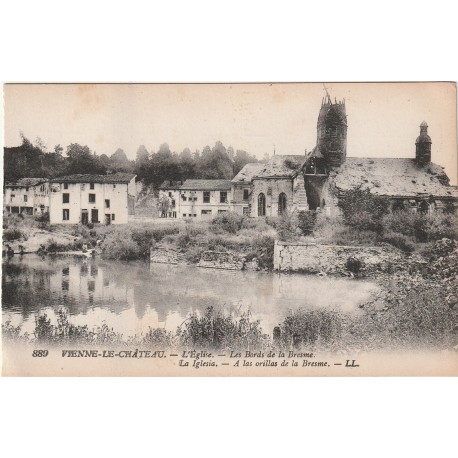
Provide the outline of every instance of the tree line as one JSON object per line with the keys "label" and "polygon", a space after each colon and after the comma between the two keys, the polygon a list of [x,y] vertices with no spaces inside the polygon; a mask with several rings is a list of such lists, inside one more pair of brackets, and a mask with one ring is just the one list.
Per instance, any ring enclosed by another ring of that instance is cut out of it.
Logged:
{"label": "tree line", "polygon": [[21,133],[22,142],[18,147],[4,147],[4,182],[13,182],[24,177],[34,177],[53,178],[66,175],[77,174],[103,174],[119,172],[133,173],[137,175],[137,180],[157,188],[164,180],[209,179],[231,179],[242,169],[245,164],[259,161],[254,155],[242,150],[235,150],[230,146],[226,148],[221,141],[217,141],[213,147],[207,145],[201,150],[191,151],[188,147],[179,153],[172,151],[167,143],[162,143],[157,151],[148,151],[144,145],[139,146],[134,160],[129,160],[125,152],[119,148],[110,156],[104,154],[98,155],[87,146],[76,143],[72,143],[64,149],[61,145],[56,145],[50,152],[40,138],[33,143]]}

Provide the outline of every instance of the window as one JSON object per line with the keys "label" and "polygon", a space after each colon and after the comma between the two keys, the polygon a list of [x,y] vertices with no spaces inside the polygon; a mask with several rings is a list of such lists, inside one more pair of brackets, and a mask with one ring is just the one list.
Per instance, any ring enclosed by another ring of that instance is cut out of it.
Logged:
{"label": "window", "polygon": [[11,202],[15,197],[15,194],[11,194],[10,198]]}
{"label": "window", "polygon": [[221,191],[220,194],[220,203],[227,203],[227,191]]}
{"label": "window", "polygon": [[285,193],[281,193],[279,194],[278,205],[278,214],[280,215],[284,214],[287,208],[287,198]]}
{"label": "window", "polygon": [[117,188],[116,187],[116,184],[113,184],[113,189]]}
{"label": "window", "polygon": [[27,202],[28,196],[26,195],[24,195],[24,202]]}
{"label": "window", "polygon": [[243,207],[243,215],[245,216],[249,216],[250,214],[249,207]]}
{"label": "window", "polygon": [[212,214],[212,210],[201,210],[201,214],[204,215],[210,215]]}
{"label": "window", "polygon": [[266,212],[266,201],[264,193],[260,193],[258,196],[258,216],[265,216]]}
{"label": "window", "polygon": [[112,214],[112,221],[115,221],[115,214]]}
{"label": "window", "polygon": [[210,191],[204,191],[203,194],[203,202],[206,203],[210,203]]}
{"label": "window", "polygon": [[66,191],[68,188],[68,183],[64,183],[63,186],[63,187]]}
{"label": "window", "polygon": [[168,192],[168,196],[171,197],[172,197],[172,192]]}
{"label": "window", "polygon": [[198,215],[194,214],[193,213],[193,217],[196,217]]}
{"label": "window", "polygon": [[64,193],[62,194],[63,198],[63,203],[69,203],[69,193]]}
{"label": "window", "polygon": [[69,219],[70,210],[68,209],[63,209],[63,221],[68,221]]}
{"label": "window", "polygon": [[93,190],[94,188],[94,183],[90,183],[90,189]]}
{"label": "window", "polygon": [[105,199],[105,208],[110,208],[110,201],[109,199]]}
{"label": "window", "polygon": [[184,212],[183,215],[184,219],[186,216],[186,214]]}
{"label": "window", "polygon": [[244,189],[243,192],[243,200],[248,200],[249,196],[249,189]]}
{"label": "window", "polygon": [[182,195],[182,199],[183,201],[187,201],[187,197],[184,195]]}
{"label": "window", "polygon": [[96,203],[96,195],[94,194],[89,194],[89,203]]}
{"label": "window", "polygon": [[227,212],[227,210],[218,210],[218,214],[228,213]]}
{"label": "window", "polygon": [[171,204],[171,205],[173,209],[176,205],[176,203],[175,199],[172,199]]}

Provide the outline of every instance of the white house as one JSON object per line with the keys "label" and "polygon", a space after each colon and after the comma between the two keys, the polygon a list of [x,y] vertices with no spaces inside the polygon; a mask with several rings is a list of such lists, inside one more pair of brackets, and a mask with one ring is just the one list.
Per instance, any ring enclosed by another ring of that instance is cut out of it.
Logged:
{"label": "white house", "polygon": [[4,185],[4,197],[3,201],[4,209],[10,213],[21,213],[31,215],[43,214],[49,210],[49,183],[47,179],[41,178],[22,178],[13,183],[8,183]]}
{"label": "white house", "polygon": [[176,181],[174,186],[169,182],[165,182],[160,186],[159,200],[169,199],[169,206],[167,211],[163,212],[162,216],[177,218],[189,218],[210,219],[218,214],[226,212],[231,209],[231,181],[218,179],[214,180],[204,180],[190,179],[179,185]]}
{"label": "white house", "polygon": [[109,175],[100,175],[82,174],[59,177],[51,180],[50,189],[50,200],[49,207],[51,224],[79,224],[96,223],[109,224],[124,224],[128,222],[128,215],[133,214],[136,196],[135,175],[126,173],[116,173]]}

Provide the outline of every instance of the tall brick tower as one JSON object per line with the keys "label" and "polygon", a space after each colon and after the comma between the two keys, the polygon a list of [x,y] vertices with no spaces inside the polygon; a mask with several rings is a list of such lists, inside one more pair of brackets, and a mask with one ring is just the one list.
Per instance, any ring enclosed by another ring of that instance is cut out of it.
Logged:
{"label": "tall brick tower", "polygon": [[421,165],[425,165],[431,161],[431,146],[432,144],[430,136],[428,134],[428,125],[424,120],[420,126],[420,134],[416,140],[416,161]]}
{"label": "tall brick tower", "polygon": [[339,167],[346,159],[347,133],[347,125],[345,101],[339,101],[335,100],[333,104],[328,93],[327,96],[323,99],[317,123],[317,148],[325,160],[329,168]]}

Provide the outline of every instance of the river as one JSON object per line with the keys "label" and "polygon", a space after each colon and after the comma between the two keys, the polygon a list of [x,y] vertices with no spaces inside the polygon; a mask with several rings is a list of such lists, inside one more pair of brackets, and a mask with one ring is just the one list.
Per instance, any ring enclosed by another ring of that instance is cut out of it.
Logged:
{"label": "river", "polygon": [[22,325],[22,332],[33,332],[36,314],[45,313],[55,321],[55,312],[62,306],[68,307],[71,323],[93,327],[98,326],[104,321],[116,331],[128,336],[139,334],[149,326],[175,330],[192,312],[203,313],[207,307],[212,306],[216,309],[237,313],[250,310],[253,319],[259,319],[264,330],[271,334],[273,327],[283,320],[287,312],[302,307],[324,307],[337,308],[346,313],[359,313],[358,305],[367,300],[379,287],[373,282],[351,279],[265,272],[219,270],[180,265],[151,264],[143,261],[123,262],[61,256],[41,257],[33,254],[4,259],[2,266],[2,308],[3,322],[10,321],[14,326]]}

